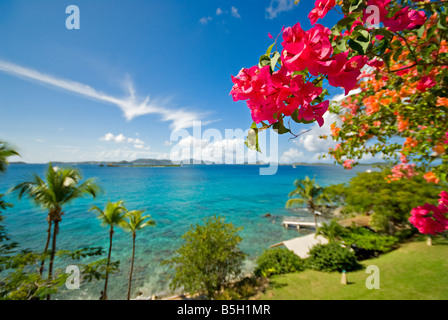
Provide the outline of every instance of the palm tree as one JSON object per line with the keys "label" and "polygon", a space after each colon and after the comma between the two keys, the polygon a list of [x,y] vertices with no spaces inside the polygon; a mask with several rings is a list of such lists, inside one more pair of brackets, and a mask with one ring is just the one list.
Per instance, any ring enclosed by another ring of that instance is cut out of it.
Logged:
{"label": "palm tree", "polygon": [[64,214],[63,207],[76,199],[89,195],[96,197],[100,191],[100,189],[93,179],[88,179],[81,183],[82,177],[78,169],[70,168],[61,168],[53,167],[50,162],[46,174],[46,182],[36,174],[33,174],[25,181],[12,188],[10,192],[17,192],[20,200],[25,195],[29,198],[37,205],[44,209],[48,210],[47,220],[48,224],[47,238],[40,269],[40,273],[42,276],[45,262],[45,257],[47,253],[51,238],[52,236],[52,242],[49,267],[48,278],[52,280],[53,265],[56,248],[56,242],[59,231],[59,224],[62,220],[62,215]]}
{"label": "palm tree", "polygon": [[6,172],[6,169],[9,163],[8,162],[7,158],[13,156],[19,156],[19,153],[12,147],[7,143],[2,141],[0,141],[0,173],[2,173]]}
{"label": "palm tree", "polygon": [[[301,205],[305,204],[311,211],[314,217],[316,228],[317,231],[318,227],[316,209],[317,205],[327,200],[328,200],[323,187],[322,187],[316,183],[314,177],[312,181],[308,176],[303,180],[295,180],[294,184],[296,188],[294,191],[290,192],[289,197],[294,199],[289,199],[286,204],[286,208],[290,208],[297,205]],[[299,197],[297,198],[292,198],[294,197]]]}
{"label": "palm tree", "polygon": [[137,231],[149,226],[155,226],[155,221],[151,219],[150,215],[145,216],[141,217],[144,211],[139,211],[135,210],[133,211],[129,211],[126,216],[128,218],[120,225],[125,231],[131,232],[133,243],[132,255],[131,262],[131,267],[129,277],[128,291],[127,295],[127,299],[130,300],[131,292],[131,287],[133,272],[135,252],[136,233]]}
{"label": "palm tree", "polygon": [[344,231],[344,228],[334,219],[329,222],[330,223],[325,223],[320,227],[317,230],[316,236],[317,235],[321,235],[328,239],[330,243],[335,243],[338,238],[338,237],[342,235]]}
{"label": "palm tree", "polygon": [[102,300],[107,300],[107,290],[108,282],[109,270],[111,259],[112,246],[113,242],[114,227],[122,224],[126,216],[127,210],[124,206],[123,200],[113,203],[109,201],[106,205],[104,211],[94,205],[89,211],[94,211],[98,214],[98,219],[101,220],[103,226],[108,226],[110,229],[109,233],[110,237],[109,244],[109,249],[107,261],[105,281],[105,284],[102,297]]}

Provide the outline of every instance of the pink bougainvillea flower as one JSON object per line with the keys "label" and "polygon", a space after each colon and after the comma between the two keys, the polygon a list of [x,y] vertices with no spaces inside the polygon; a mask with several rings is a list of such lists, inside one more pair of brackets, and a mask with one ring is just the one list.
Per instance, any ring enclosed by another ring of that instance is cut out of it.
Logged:
{"label": "pink bougainvillea flower", "polygon": [[312,76],[317,76],[319,72],[322,72],[322,67],[331,56],[333,51],[330,41],[331,30],[319,24],[317,24],[311,29],[305,32],[301,27],[299,22],[294,27],[285,29],[283,36],[283,50],[281,56],[282,62],[285,67],[292,72],[305,70],[307,67]]}
{"label": "pink bougainvillea flower", "polygon": [[316,20],[321,19],[325,17],[328,12],[329,11],[333,8],[334,8],[336,4],[336,0],[318,0],[315,2],[315,6],[310,13],[308,17],[310,19],[311,25],[313,25],[318,21]]}
{"label": "pink bougainvillea flower", "polygon": [[348,159],[350,160],[346,160],[343,164],[343,165],[345,168],[346,169],[351,170],[353,167],[354,162],[355,164],[355,160],[354,160]]}
{"label": "pink bougainvillea flower", "polygon": [[391,169],[392,175],[388,176],[388,177],[391,181],[395,181],[400,180],[403,178],[410,179],[414,177],[415,176],[419,175],[419,173],[415,171],[415,164],[409,164],[403,163],[396,166]]}
{"label": "pink bougainvillea flower", "polygon": [[436,85],[436,82],[428,76],[424,76],[418,84],[416,89],[423,92],[430,88],[431,88]]}
{"label": "pink bougainvillea flower", "polygon": [[406,7],[397,12],[393,17],[384,21],[384,25],[394,32],[397,32],[405,30],[412,30],[421,26],[426,22],[426,15],[424,11],[420,11],[412,10]]}
{"label": "pink bougainvillea flower", "polygon": [[323,115],[326,113],[329,107],[329,101],[325,101],[317,105],[313,106],[309,105],[311,104],[305,103],[299,110],[299,118],[304,120],[307,121],[311,121],[316,120],[318,124],[322,127],[324,123]]}
{"label": "pink bougainvillea flower", "polygon": [[446,207],[448,211],[448,192],[444,191],[442,191],[440,195],[439,204],[442,206]]}
{"label": "pink bougainvillea flower", "polygon": [[412,209],[411,213],[411,217],[409,219],[410,223],[414,225],[418,229],[421,234],[427,234],[436,235],[437,233],[441,233],[448,229],[448,219],[445,210],[430,204],[426,204],[423,206]]}
{"label": "pink bougainvillea flower", "polygon": [[344,53],[339,53],[333,57],[327,71],[329,84],[336,87],[344,87],[346,95],[355,88],[358,81],[358,78],[361,74],[361,70],[365,65],[368,59],[367,57],[363,56],[356,56],[347,61],[348,52]]}
{"label": "pink bougainvillea flower", "polygon": [[382,67],[384,64],[384,62],[376,59],[377,58],[373,59],[367,62],[366,64],[371,67],[378,69]]}

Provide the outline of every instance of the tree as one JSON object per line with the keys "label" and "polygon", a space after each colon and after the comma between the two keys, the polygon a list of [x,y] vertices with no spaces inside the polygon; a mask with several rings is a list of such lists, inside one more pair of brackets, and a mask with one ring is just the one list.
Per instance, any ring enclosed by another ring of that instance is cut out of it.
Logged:
{"label": "tree", "polygon": [[137,231],[145,228],[149,226],[155,226],[155,221],[151,219],[150,215],[145,216],[141,217],[144,211],[139,211],[135,210],[127,212],[126,216],[127,220],[124,220],[120,225],[123,229],[131,233],[133,244],[132,254],[131,261],[131,267],[129,277],[128,291],[127,295],[127,299],[130,300],[132,279],[133,273],[135,252],[135,248]]}
{"label": "tree", "polygon": [[191,294],[199,294],[203,295],[209,299],[214,299],[223,287],[229,284],[229,281],[236,278],[241,272],[242,264],[246,255],[239,248],[239,244],[242,240],[238,233],[243,228],[236,228],[232,223],[226,223],[224,217],[214,216],[213,217],[205,218],[202,225],[198,224],[191,226],[189,231],[182,236],[184,243],[175,253],[174,257],[164,262],[164,264],[168,264],[175,272],[174,278],[171,281],[170,286],[172,290],[182,287],[186,291]]}
{"label": "tree", "polygon": [[103,226],[109,227],[109,249],[108,253],[106,270],[105,283],[103,292],[102,296],[102,300],[108,300],[107,293],[108,281],[109,277],[111,262],[111,257],[113,241],[114,227],[121,225],[125,220],[127,210],[124,206],[123,200],[113,203],[109,201],[106,205],[104,211],[97,207],[98,206],[94,206],[89,210],[96,212],[98,218],[102,223]]}
{"label": "tree", "polygon": [[12,188],[11,192],[17,192],[19,199],[26,196],[43,209],[48,210],[47,220],[48,224],[47,239],[43,254],[40,270],[41,275],[43,272],[45,260],[51,238],[51,246],[48,279],[52,278],[54,258],[55,257],[57,236],[59,232],[59,224],[62,220],[64,214],[63,207],[68,204],[79,198],[89,195],[96,197],[100,191],[100,189],[93,179],[89,179],[82,182],[82,176],[79,170],[74,168],[59,168],[55,167],[50,163],[47,170],[46,177],[46,181],[42,180],[37,174],[33,174],[25,181]]}
{"label": "tree", "polygon": [[[294,184],[296,188],[294,191],[290,192],[289,197],[294,199],[288,200],[286,204],[286,208],[290,208],[295,206],[304,204],[310,209],[315,221],[316,230],[318,229],[318,225],[317,218],[316,209],[318,205],[324,203],[327,199],[324,188],[319,185],[315,182],[315,177],[312,181],[308,176],[302,180],[295,180]],[[299,197],[297,198],[292,198],[294,197]]]}
{"label": "tree", "polygon": [[340,236],[344,233],[344,229],[337,221],[333,219],[328,223],[323,223],[322,226],[317,229],[317,231],[316,235],[321,235],[329,240],[330,243],[335,243]]}
{"label": "tree", "polygon": [[[339,143],[330,153],[338,164],[351,160],[355,163],[366,155],[380,155],[384,158],[392,160],[396,165],[395,170],[402,172],[401,177],[421,173],[428,182],[447,181],[448,159],[447,153],[448,135],[447,113],[448,103],[448,44],[446,40],[448,35],[446,0],[427,3],[415,1],[409,6],[424,9],[418,12],[427,18],[412,29],[401,32],[394,25],[382,31],[384,47],[370,66],[370,70],[365,73],[357,93],[345,98],[330,110],[341,117],[342,122],[333,124],[332,138]],[[395,11],[395,7],[388,10]],[[398,21],[404,22],[401,17]]]}
{"label": "tree", "polygon": [[[259,150],[257,135],[261,131],[272,128],[280,134],[290,133],[295,137],[301,135],[292,133],[291,123],[308,124],[316,122],[321,126],[325,123],[323,116],[328,110],[341,116],[343,124],[332,123],[333,138],[340,143],[330,152],[338,163],[350,168],[365,155],[377,155],[402,161],[400,169],[407,170],[412,167],[405,168],[409,161],[419,164],[419,170],[426,173],[427,181],[447,180],[448,176],[448,125],[446,119],[448,104],[448,26],[447,20],[448,8],[446,0],[352,0],[348,1],[318,0],[308,16],[313,27],[304,31],[299,23],[280,32],[283,40],[279,53],[277,39],[260,58],[257,66],[242,69],[236,77],[232,76],[233,86],[231,93],[235,101],[246,100],[254,122],[251,128],[247,146]],[[329,92],[325,88],[337,87],[344,88],[347,98],[340,104],[330,106],[330,101],[325,99]],[[315,23],[333,9],[341,15],[341,19],[331,29]]]}
{"label": "tree", "polygon": [[[19,153],[12,147],[7,143],[2,141],[0,141],[0,174],[5,173],[7,169],[8,164],[8,158],[12,156],[19,156]],[[12,207],[12,204],[8,203],[3,200],[4,195],[0,193],[0,222],[2,222],[4,218],[1,214],[1,210],[2,212],[8,208]],[[3,225],[0,225],[0,241],[8,239],[7,238],[7,237],[5,229]]]}
{"label": "tree", "polygon": [[367,172],[359,173],[351,179],[346,190],[346,206],[344,211],[348,213],[368,214],[372,214],[372,225],[379,231],[393,235],[398,227],[404,227],[409,226],[408,221],[411,210],[415,207],[422,203],[429,202],[433,203],[437,201],[442,185],[429,184],[420,176],[415,176],[409,179],[387,180],[391,173],[391,168],[385,168],[381,171]]}
{"label": "tree", "polygon": [[19,156],[19,153],[11,146],[6,142],[2,141],[0,141],[0,173],[2,173],[6,172],[7,167],[9,163],[8,162],[8,158],[12,156]]}

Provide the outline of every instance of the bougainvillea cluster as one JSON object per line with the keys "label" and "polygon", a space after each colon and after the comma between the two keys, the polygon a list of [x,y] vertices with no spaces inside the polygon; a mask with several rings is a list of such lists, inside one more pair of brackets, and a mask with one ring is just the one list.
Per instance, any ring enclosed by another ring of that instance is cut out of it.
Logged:
{"label": "bougainvillea cluster", "polygon": [[439,206],[432,205],[430,204],[426,204],[423,206],[415,208],[411,211],[411,216],[408,220],[423,234],[427,234],[436,235],[437,233],[441,233],[448,229],[448,193],[444,191],[440,195]]}
{"label": "bougainvillea cluster", "polygon": [[[231,93],[235,101],[245,100],[251,112],[254,132],[271,128],[276,129],[279,134],[292,133],[291,127],[285,128],[285,118],[289,117],[296,123],[317,123],[322,127],[327,110],[338,115],[343,122],[331,124],[331,137],[338,144],[328,152],[336,162],[351,170],[366,155],[373,157],[379,156],[395,163],[387,179],[391,182],[402,178],[411,179],[419,174],[430,184],[448,180],[448,10],[448,0],[317,0],[308,16],[312,27],[305,31],[300,24],[282,30],[281,51],[271,51],[277,44],[277,40],[260,59],[258,65],[248,69],[242,69],[236,77],[232,77],[233,85]],[[446,193],[442,193],[440,207],[427,205],[413,210],[411,222],[422,232],[440,232],[446,224]],[[342,15],[340,21],[330,29],[318,23],[331,9]],[[330,103],[325,97],[329,94],[325,87],[336,87],[344,89],[346,97],[341,101]],[[259,150],[259,145],[247,145]]]}

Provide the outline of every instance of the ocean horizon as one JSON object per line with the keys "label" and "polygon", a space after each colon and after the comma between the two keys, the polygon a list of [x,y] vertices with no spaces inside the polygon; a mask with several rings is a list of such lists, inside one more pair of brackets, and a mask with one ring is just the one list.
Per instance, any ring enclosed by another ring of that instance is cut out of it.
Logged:
{"label": "ocean horizon", "polygon": [[[193,224],[200,223],[206,217],[217,215],[224,216],[226,221],[244,229],[239,233],[243,239],[240,247],[248,256],[245,265],[247,271],[253,270],[257,256],[274,244],[307,234],[311,231],[287,229],[280,225],[285,217],[295,217],[307,221],[314,221],[312,215],[306,210],[285,210],[288,193],[294,189],[294,181],[308,176],[323,186],[348,182],[357,173],[372,169],[367,166],[356,167],[349,172],[341,167],[324,165],[279,166],[277,174],[270,176],[260,176],[258,165],[195,165],[179,167],[101,167],[97,165],[81,164],[72,166],[79,168],[85,178],[96,178],[104,193],[95,199],[89,198],[80,199],[65,207],[57,243],[58,250],[73,250],[85,247],[102,247],[106,252],[109,245],[109,231],[101,226],[94,213],[88,211],[93,204],[102,208],[107,201],[124,200],[128,210],[143,210],[155,220],[157,227],[149,228],[137,234],[136,251],[132,297],[139,293],[147,298],[153,295],[165,296],[170,295],[169,284],[170,271],[159,263],[170,258],[182,243],[181,237]],[[13,241],[18,242],[21,247],[42,252],[46,239],[46,211],[34,206],[32,202],[25,198],[19,201],[16,195],[6,193],[5,200],[15,205],[4,213],[6,228]],[[132,247],[132,242],[129,234],[117,228],[114,237],[112,261],[120,260],[120,272],[110,277],[108,295],[110,299],[125,299]],[[11,164],[7,172],[0,178],[0,193],[5,193],[12,187],[25,179],[32,171],[44,177],[47,164]],[[103,282],[95,281],[81,286],[80,290],[62,289],[55,298],[66,299],[99,299]]]}

